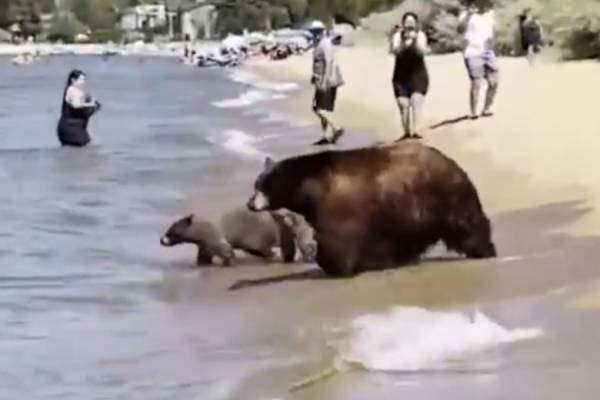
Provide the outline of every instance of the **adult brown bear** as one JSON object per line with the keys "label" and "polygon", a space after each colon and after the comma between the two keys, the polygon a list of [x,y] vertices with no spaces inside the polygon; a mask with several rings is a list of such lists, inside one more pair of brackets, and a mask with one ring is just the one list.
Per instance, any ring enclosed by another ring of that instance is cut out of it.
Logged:
{"label": "adult brown bear", "polygon": [[330,276],[350,276],[366,270],[381,269],[414,261],[432,245],[441,239],[448,248],[471,258],[496,257],[496,251],[491,239],[490,223],[483,210],[476,189],[465,172],[453,161],[436,149],[414,142],[404,142],[395,145],[340,151],[328,151],[289,158],[276,163],[267,158],[264,170],[255,181],[255,192],[248,202],[248,209],[255,211],[285,208],[303,215],[315,231],[318,265]]}

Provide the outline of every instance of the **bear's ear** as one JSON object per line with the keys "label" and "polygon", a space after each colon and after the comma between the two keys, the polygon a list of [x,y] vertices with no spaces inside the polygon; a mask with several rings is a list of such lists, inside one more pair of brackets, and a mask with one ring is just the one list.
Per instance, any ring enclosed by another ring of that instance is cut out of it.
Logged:
{"label": "bear's ear", "polygon": [[192,213],[185,217],[183,221],[186,225],[191,225],[194,218],[194,214]]}
{"label": "bear's ear", "polygon": [[275,163],[275,161],[269,156],[268,156],[265,158],[264,165],[265,170],[267,170],[271,168]]}

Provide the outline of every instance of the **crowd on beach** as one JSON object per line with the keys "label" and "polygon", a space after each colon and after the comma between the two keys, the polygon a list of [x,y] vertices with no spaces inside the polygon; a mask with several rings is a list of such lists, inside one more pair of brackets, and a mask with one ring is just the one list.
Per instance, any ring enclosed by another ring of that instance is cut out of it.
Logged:
{"label": "crowd on beach", "polygon": [[[389,53],[396,58],[392,78],[392,88],[402,121],[403,136],[399,140],[423,138],[419,133],[419,124],[426,96],[429,90],[430,81],[425,57],[429,52],[428,39],[425,31],[420,24],[418,15],[412,12],[406,12],[398,25],[394,25],[389,35]],[[457,34],[463,34],[463,57],[470,83],[469,94],[470,102],[468,119],[474,120],[493,116],[493,107],[499,84],[499,67],[495,50],[497,33],[493,6],[490,0],[474,0],[459,16],[460,25]],[[322,34],[317,37],[313,58],[313,68],[312,79],[315,89],[312,107],[321,124],[322,136],[314,145],[335,144],[345,131],[334,122],[334,112],[338,88],[345,84],[334,51],[335,37],[326,34]],[[533,67],[537,55],[545,44],[541,25],[528,8],[519,17],[519,25],[522,50]],[[480,98],[483,94],[484,100],[483,108],[480,105]]]}
{"label": "crowd on beach", "polygon": [[265,34],[257,32],[241,35],[235,35],[231,34],[221,41],[219,45],[212,48],[197,50],[189,37],[185,38],[184,50],[181,60],[184,64],[202,67],[232,67],[241,65],[244,61],[257,57],[267,57],[272,60],[282,60],[294,55],[302,55],[314,47],[316,38],[320,32],[325,31],[325,26],[321,21],[315,20],[308,28],[294,31],[290,30],[287,35],[279,36],[272,32]]}
{"label": "crowd on beach", "polygon": [[[313,50],[313,64],[311,82],[315,90],[311,108],[320,122],[322,135],[313,145],[333,145],[344,135],[344,129],[335,120],[335,106],[339,88],[345,84],[340,67],[337,61],[335,47],[341,44],[342,36],[334,30],[327,30],[323,23],[316,21],[299,35],[283,39],[256,33],[240,36],[230,35],[213,51],[197,52],[188,37],[183,48],[182,62],[188,65],[201,66],[236,66],[253,57],[265,56],[276,60]],[[418,15],[407,11],[389,33],[389,52],[395,59],[391,82],[401,119],[403,135],[399,140],[423,138],[419,132],[421,115],[430,84],[426,56],[429,52],[428,38],[420,23]],[[475,119],[493,117],[493,107],[499,84],[499,66],[495,51],[496,39],[496,24],[492,3],[488,0],[474,0],[460,15],[460,25],[457,33],[463,36],[464,46],[462,54],[470,83],[469,94],[469,114],[465,119]],[[522,49],[530,63],[534,66],[536,56],[545,44],[540,24],[527,8],[519,17],[519,23]],[[79,118],[80,140],[73,141],[60,139],[62,144],[85,145],[90,141],[86,131],[87,121],[98,109],[96,101],[92,99],[75,104],[65,97],[66,110],[86,108],[87,112],[77,113],[78,117],[66,116],[67,119]],[[70,75],[65,94],[70,92],[70,86],[76,87],[85,96],[82,81]],[[77,76],[86,76],[78,71]],[[483,95],[483,106],[479,105]]]}

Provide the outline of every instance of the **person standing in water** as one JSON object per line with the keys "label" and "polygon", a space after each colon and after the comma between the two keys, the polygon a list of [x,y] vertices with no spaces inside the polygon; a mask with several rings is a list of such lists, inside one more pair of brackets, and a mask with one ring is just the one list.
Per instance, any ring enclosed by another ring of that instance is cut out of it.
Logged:
{"label": "person standing in water", "polygon": [[419,27],[419,19],[415,13],[407,12],[402,17],[401,26],[396,26],[390,40],[390,52],[395,55],[395,65],[392,80],[393,90],[400,112],[404,136],[400,139],[422,138],[417,132],[418,122],[419,122],[424,100],[429,88],[429,76],[425,62],[425,55],[428,51],[427,37]]}
{"label": "person standing in water", "polygon": [[89,120],[101,107],[100,103],[89,96],[85,91],[85,85],[86,75],[81,70],[75,69],[69,73],[62,100],[61,114],[57,130],[60,143],[64,146],[84,147],[92,140],[87,130]]}
{"label": "person standing in water", "polygon": [[335,34],[333,37],[325,36],[323,32],[316,33],[316,46],[313,51],[313,68],[311,82],[315,88],[315,92],[313,100],[313,110],[320,120],[323,137],[313,144],[318,145],[335,144],[344,133],[344,128],[336,128],[332,119],[337,95],[338,88],[344,84],[342,75],[336,60],[333,46],[341,42],[341,36]]}
{"label": "person standing in water", "polygon": [[494,49],[496,34],[494,15],[490,0],[475,0],[460,17],[460,27],[464,32],[465,45],[463,54],[466,66],[471,83],[470,94],[470,103],[471,119],[479,119],[478,106],[479,100],[484,78],[487,82],[487,88],[484,107],[481,116],[488,117],[493,115],[492,108],[498,87],[499,66]]}

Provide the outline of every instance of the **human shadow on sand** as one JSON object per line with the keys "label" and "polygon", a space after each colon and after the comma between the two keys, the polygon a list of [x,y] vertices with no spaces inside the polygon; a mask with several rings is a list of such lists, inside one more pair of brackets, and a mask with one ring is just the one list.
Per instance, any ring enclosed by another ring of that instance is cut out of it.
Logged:
{"label": "human shadow on sand", "polygon": [[447,119],[437,123],[430,126],[429,127],[430,130],[434,130],[445,126],[452,125],[465,121],[469,120],[470,119],[468,115],[464,115],[458,117]]}
{"label": "human shadow on sand", "polygon": [[[591,210],[580,201],[570,201],[550,204],[531,208],[501,213],[492,216],[493,238],[498,250],[498,257],[489,262],[501,263],[513,259],[520,259],[519,264],[524,263],[523,268],[527,268],[527,262],[532,257],[538,257],[553,252],[548,268],[555,270],[564,268],[574,278],[585,279],[592,271],[588,268],[590,260],[600,256],[600,236],[573,236],[556,231],[579,220]],[[310,270],[262,278],[239,280],[229,287],[230,291],[293,281],[317,280],[330,279],[319,268]],[[436,251],[420,260],[429,264],[447,264],[451,262],[465,262],[465,258],[448,253],[442,254]],[[406,266],[415,266],[415,263]]]}

